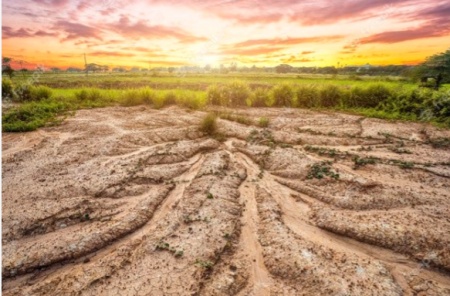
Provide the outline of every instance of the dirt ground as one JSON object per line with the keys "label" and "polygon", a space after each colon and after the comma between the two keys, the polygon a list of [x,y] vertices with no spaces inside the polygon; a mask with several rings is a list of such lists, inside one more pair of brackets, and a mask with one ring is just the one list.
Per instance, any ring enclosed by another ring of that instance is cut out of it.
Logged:
{"label": "dirt ground", "polygon": [[[250,118],[255,125],[245,125],[229,120],[218,119],[220,137],[208,138],[197,131],[205,112],[184,110],[177,107],[155,110],[142,106],[130,108],[115,107],[79,111],[59,126],[21,134],[3,134],[2,285],[3,295],[347,295],[450,295],[450,149],[434,144],[440,138],[450,137],[450,132],[417,123],[397,123],[351,115],[313,112],[295,109],[255,109],[222,110]],[[267,128],[258,127],[259,117],[267,117],[270,122]]]}

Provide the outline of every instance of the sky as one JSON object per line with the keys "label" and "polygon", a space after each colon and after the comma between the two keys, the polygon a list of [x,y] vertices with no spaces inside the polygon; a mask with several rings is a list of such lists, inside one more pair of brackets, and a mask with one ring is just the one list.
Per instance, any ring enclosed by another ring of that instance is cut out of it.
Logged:
{"label": "sky", "polygon": [[37,65],[48,68],[84,67],[84,53],[88,62],[115,67],[139,67],[144,68],[192,65],[217,67],[222,64],[226,66],[235,63],[239,66],[274,66],[284,63],[297,67],[361,65],[416,64],[422,62],[428,56],[447,50],[450,46],[450,0],[347,0],[335,1],[313,0],[297,1],[283,0],[110,0],[2,0],[2,55],[13,58],[15,67],[32,67]]}

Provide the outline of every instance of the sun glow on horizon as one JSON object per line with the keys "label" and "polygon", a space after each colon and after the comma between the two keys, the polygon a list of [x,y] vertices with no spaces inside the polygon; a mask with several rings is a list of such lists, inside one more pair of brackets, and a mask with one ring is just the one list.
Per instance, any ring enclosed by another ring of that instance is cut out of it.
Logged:
{"label": "sun glow on horizon", "polygon": [[229,1],[211,0],[202,2],[191,0],[180,2],[153,0],[108,0],[96,2],[81,0],[25,0],[20,2],[5,0],[3,4],[2,50],[4,56],[12,57],[16,61],[24,61],[26,65],[45,65],[49,67],[84,67],[83,53],[86,53],[90,62],[116,67],[185,66],[191,65],[216,67],[233,64],[244,66],[273,66],[284,63],[294,66],[326,66],[371,64],[376,65],[420,63],[429,55],[448,49],[450,32],[446,12],[450,7],[449,1],[400,1],[393,3],[387,0],[375,1],[363,1],[349,0],[338,3],[320,0],[313,3],[284,0],[279,2],[245,0]]}

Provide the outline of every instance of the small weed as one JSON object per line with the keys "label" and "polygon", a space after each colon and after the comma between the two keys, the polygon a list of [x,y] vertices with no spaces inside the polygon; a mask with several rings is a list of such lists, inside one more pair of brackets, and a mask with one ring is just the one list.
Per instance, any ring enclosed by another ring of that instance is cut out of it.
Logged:
{"label": "small weed", "polygon": [[450,148],[450,138],[447,138],[441,137],[439,138],[429,139],[429,143],[431,144],[433,148]]}
{"label": "small weed", "polygon": [[308,145],[304,147],[306,151],[313,152],[321,156],[326,156],[334,158],[340,154],[338,150],[319,147],[316,147]]}
{"label": "small weed", "polygon": [[174,256],[178,258],[183,256],[184,252],[183,250],[177,250],[173,247],[170,247],[170,244],[166,242],[162,241],[159,241],[156,245],[155,250],[159,251],[163,251],[166,250],[173,254]]}
{"label": "small weed", "polygon": [[210,261],[206,260],[196,259],[195,264],[199,266],[207,269],[211,269],[214,265],[214,263]]}
{"label": "small weed", "polygon": [[267,128],[269,125],[269,119],[265,117],[261,117],[259,120],[258,125],[263,128]]}
{"label": "small weed", "polygon": [[312,165],[307,176],[307,179],[314,179],[314,178],[318,179],[322,179],[327,176],[328,176],[336,180],[339,179],[339,174],[333,171],[331,166],[331,162],[329,161],[324,161],[319,163],[314,163],[316,164]]}
{"label": "small weed", "polygon": [[262,145],[266,145],[270,147],[274,147],[276,146],[276,142],[272,134],[269,130],[261,130],[263,131],[252,130],[247,138],[247,141],[253,144]]}
{"label": "small weed", "polygon": [[156,246],[156,250],[169,250],[170,246],[169,243],[162,241],[161,241],[157,243]]}
{"label": "small weed", "polygon": [[174,256],[178,258],[183,256],[184,255],[184,251],[183,250],[179,250],[175,252],[174,255]]}
{"label": "small weed", "polygon": [[213,199],[214,197],[212,193],[208,192],[207,195],[207,199]]}
{"label": "small weed", "polygon": [[400,154],[412,154],[412,152],[411,151],[404,148],[396,147],[392,147],[388,149],[395,153]]}
{"label": "small weed", "polygon": [[400,168],[405,169],[412,169],[414,167],[414,163],[410,162],[402,161],[401,160],[398,164]]}
{"label": "small weed", "polygon": [[377,164],[375,163],[379,160],[378,159],[373,157],[361,158],[358,156],[356,156],[353,158],[354,164],[353,170],[354,168],[355,170],[359,168],[367,165],[368,164]]}
{"label": "small weed", "polygon": [[209,113],[211,114],[207,114],[203,119],[200,126],[199,130],[207,135],[212,136],[216,134],[217,126],[217,117],[213,114]]}

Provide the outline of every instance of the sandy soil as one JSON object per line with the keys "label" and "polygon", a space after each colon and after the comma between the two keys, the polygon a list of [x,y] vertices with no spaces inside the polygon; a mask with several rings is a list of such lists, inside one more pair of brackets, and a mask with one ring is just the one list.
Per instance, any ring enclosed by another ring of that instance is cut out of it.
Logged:
{"label": "sandy soil", "polygon": [[[141,107],[125,108],[116,107],[79,111],[60,126],[23,134],[3,134],[3,234],[2,295],[405,295],[450,295],[450,152],[448,148],[433,148],[429,141],[441,137],[450,137],[450,132],[415,123],[396,123],[356,116],[288,109],[258,109],[222,110],[249,117],[256,124],[248,126],[227,120],[218,120],[219,132],[224,135],[222,142],[203,136],[197,129],[205,112],[190,112],[174,107],[158,110]],[[268,129],[256,127],[261,116],[271,119]],[[355,157],[375,160],[355,167]],[[324,168],[323,179],[317,177]]]}

